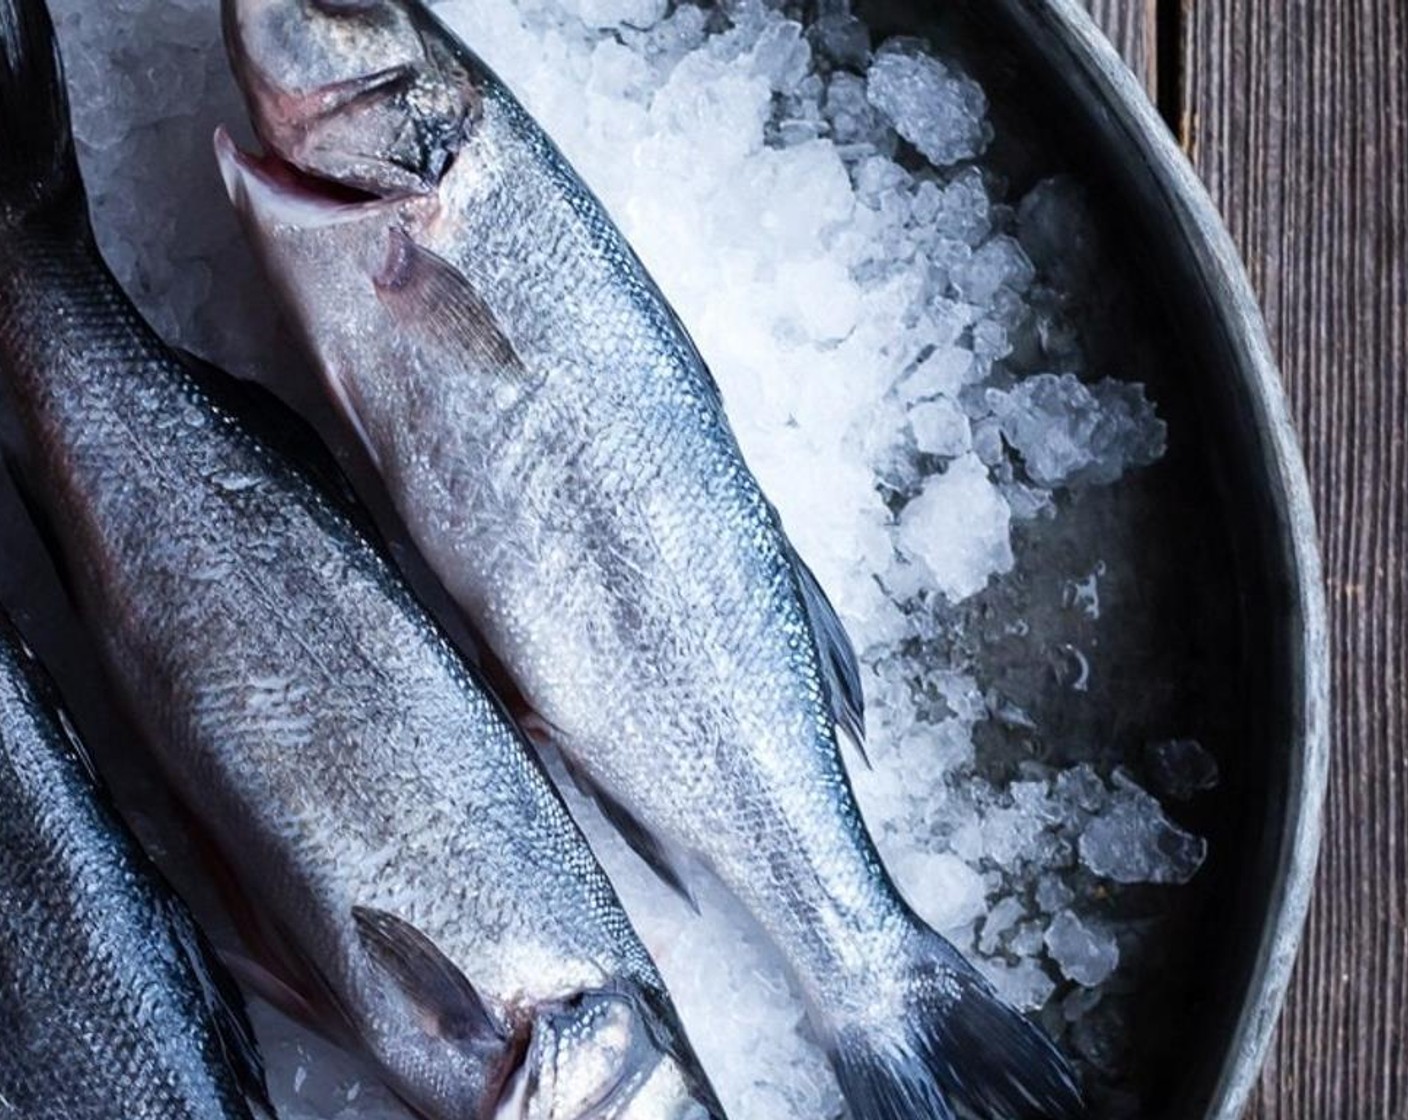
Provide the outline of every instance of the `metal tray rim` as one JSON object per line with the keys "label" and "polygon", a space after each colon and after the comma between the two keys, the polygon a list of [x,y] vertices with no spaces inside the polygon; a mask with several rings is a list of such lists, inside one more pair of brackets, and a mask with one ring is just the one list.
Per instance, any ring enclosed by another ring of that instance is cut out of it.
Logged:
{"label": "metal tray rim", "polygon": [[1294,659],[1299,695],[1292,697],[1294,736],[1284,838],[1277,859],[1276,880],[1252,974],[1246,987],[1233,1040],[1225,1057],[1205,1120],[1239,1120],[1259,1077],[1285,997],[1308,913],[1319,853],[1330,756],[1328,641],[1322,566],[1309,482],[1280,373],[1272,354],[1261,310],[1234,242],[1202,182],[1137,79],[1078,0],[1008,0],[1059,37],[1071,63],[1100,94],[1113,124],[1154,174],[1193,254],[1201,280],[1213,296],[1236,362],[1231,372],[1242,380],[1269,445],[1267,477],[1283,530],[1284,558],[1294,597],[1290,633],[1300,636]]}

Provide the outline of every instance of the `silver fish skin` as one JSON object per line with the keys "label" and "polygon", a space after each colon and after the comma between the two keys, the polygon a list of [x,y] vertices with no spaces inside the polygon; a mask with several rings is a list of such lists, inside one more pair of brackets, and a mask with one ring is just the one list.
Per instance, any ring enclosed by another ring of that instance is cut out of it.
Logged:
{"label": "silver fish skin", "polygon": [[505,713],[416,602],[313,451],[316,437],[256,391],[168,350],[140,318],[98,256],[89,230],[47,18],[40,0],[0,0],[0,142],[13,157],[0,172],[0,372],[24,437],[26,479],[57,540],[63,567],[119,691],[140,721],[162,768],[238,884],[235,908],[256,959],[243,978],[370,1059],[391,1088],[428,1120],[616,1118],[623,1120],[698,1120],[721,1115],[682,1033],[656,970],[552,785]]}
{"label": "silver fish skin", "polygon": [[[571,764],[670,882],[681,855],[706,863],[770,934],[801,983],[854,1115],[864,1120],[951,1116],[951,1098],[994,1116],[1072,1117],[1083,1109],[1069,1065],[1042,1033],[1006,1005],[950,945],[922,924],[891,884],[858,812],[838,746],[842,733],[863,741],[859,676],[845,632],[742,458],[711,376],[684,328],[601,206],[506,87],[418,1],[225,0],[227,43],[266,156],[244,155],[222,134],[216,145],[232,200],[335,399],[367,446],[419,548],[482,633]],[[426,122],[456,89],[455,132]],[[386,137],[440,138],[441,145],[387,146]],[[344,90],[359,91],[352,110],[332,104]]]}
{"label": "silver fish skin", "polygon": [[0,1117],[32,1120],[251,1120],[266,1103],[262,1071],[238,992],[208,948],[190,916],[111,807],[44,674],[7,619],[0,613]]}

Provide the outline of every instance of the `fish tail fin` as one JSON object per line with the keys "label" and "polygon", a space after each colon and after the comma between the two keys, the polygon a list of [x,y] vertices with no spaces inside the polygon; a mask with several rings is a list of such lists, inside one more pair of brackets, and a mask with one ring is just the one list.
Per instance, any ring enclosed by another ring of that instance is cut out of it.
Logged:
{"label": "fish tail fin", "polygon": [[82,187],[75,158],[63,72],[53,28],[44,0],[0,0],[0,229],[13,228],[45,215],[82,213]]}
{"label": "fish tail fin", "polygon": [[941,936],[923,929],[903,977],[903,1019],[882,1016],[836,1027],[831,1034],[831,1060],[855,1120],[954,1120],[953,1101],[990,1120],[1078,1120],[1086,1115],[1076,1077],[1066,1058],[1036,1025],[1000,999],[990,985]]}

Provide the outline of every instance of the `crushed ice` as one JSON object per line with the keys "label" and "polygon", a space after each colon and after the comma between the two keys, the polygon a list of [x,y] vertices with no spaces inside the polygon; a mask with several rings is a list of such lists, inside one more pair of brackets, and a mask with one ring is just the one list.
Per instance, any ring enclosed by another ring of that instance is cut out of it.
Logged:
{"label": "crushed ice", "polygon": [[[1027,714],[988,694],[965,668],[927,662],[935,594],[952,605],[982,592],[1014,567],[1013,529],[1038,517],[1058,517],[1064,491],[1107,484],[1163,455],[1166,429],[1141,387],[1089,370],[1062,301],[1086,284],[1090,220],[1074,181],[1051,178],[1014,200],[982,161],[993,134],[984,92],[956,60],[910,38],[874,45],[842,0],[826,0],[808,28],[758,0],[732,0],[717,10],[657,0],[440,0],[435,9],[508,81],[604,201],[692,330],[720,383],[748,458],[843,617],[862,656],[874,769],[852,768],[867,817],[896,879],[921,915],[967,951],[1008,998],[1043,1015],[1096,1074],[1120,1069],[1119,1030],[1092,1015],[1122,976],[1121,931],[1106,923],[1102,903],[1129,884],[1182,884],[1204,861],[1205,844],[1172,821],[1155,794],[1188,799],[1217,780],[1211,756],[1187,740],[1147,748],[1153,793],[1128,775],[1081,764],[999,784],[979,775],[974,730],[989,720],[1022,726]],[[119,277],[166,335],[238,371],[268,377],[280,367],[274,313],[218,184],[209,142],[215,124],[245,119],[225,61],[214,0],[53,0],[75,96],[76,130],[102,245]],[[734,1120],[766,1120],[839,1115],[837,1092],[778,964],[720,902],[698,920],[671,901],[579,804],[644,935],[659,959]],[[289,1118],[386,1115],[387,1096],[329,1048],[260,1009],[275,1096]],[[1067,606],[1100,618],[1099,568],[1070,582]]]}

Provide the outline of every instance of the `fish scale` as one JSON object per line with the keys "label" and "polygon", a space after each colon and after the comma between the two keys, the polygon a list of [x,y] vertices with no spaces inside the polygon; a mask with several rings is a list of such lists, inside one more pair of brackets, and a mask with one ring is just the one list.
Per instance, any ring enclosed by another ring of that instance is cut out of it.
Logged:
{"label": "fish scale", "polygon": [[[232,912],[252,945],[240,975],[369,1060],[394,1091],[430,1120],[594,1117],[603,1109],[621,1120],[699,1120],[720,1115],[653,966],[574,822],[501,706],[435,625],[396,572],[310,432],[265,394],[167,349],[138,316],[99,257],[86,223],[47,20],[41,0],[0,0],[4,46],[18,46],[19,71],[0,68],[0,140],[25,157],[0,172],[0,369],[23,435],[25,483],[50,522],[61,563],[117,690],[134,713],[164,773],[235,884]],[[36,86],[50,90],[41,113],[25,102]]]}
{"label": "fish scale", "polygon": [[212,981],[220,970],[196,937],[190,918],[112,810],[65,725],[48,682],[5,618],[0,617],[0,1115],[28,1120],[109,1120],[119,1100],[122,1115],[133,1120],[252,1120],[249,1098],[263,1099],[262,1074],[249,1043],[249,1030],[228,979]]}
{"label": "fish scale", "polygon": [[[292,0],[224,0],[228,46],[266,156],[243,156],[225,136],[216,141],[227,187],[284,305],[338,403],[378,464],[404,523],[572,766],[639,852],[674,886],[685,881],[676,863],[699,860],[739,899],[790,965],[856,1120],[950,1120],[955,1101],[996,1116],[1072,1118],[1083,1108],[1069,1064],[1040,1030],[1003,1002],[956,949],[922,923],[893,887],[860,816],[842,760],[840,733],[863,738],[859,673],[842,627],[741,455],[714,381],[684,327],[596,198],[502,82],[418,0],[379,0],[368,7],[325,9]],[[369,94],[353,114],[301,115],[289,92],[315,88],[331,72],[345,87],[364,87],[380,60],[386,26],[403,26],[392,58],[419,87],[458,91],[461,132],[421,165],[407,170],[382,135],[450,135],[401,100]],[[342,43],[341,69],[312,44]],[[503,386],[513,387],[513,408],[498,405]]]}

